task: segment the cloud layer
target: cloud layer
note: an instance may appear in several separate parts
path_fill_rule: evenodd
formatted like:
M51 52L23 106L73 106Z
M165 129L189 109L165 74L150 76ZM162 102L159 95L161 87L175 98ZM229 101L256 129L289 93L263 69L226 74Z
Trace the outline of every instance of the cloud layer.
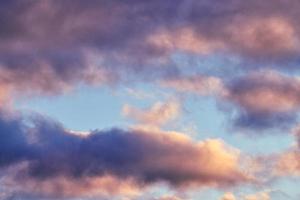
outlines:
M233 119L228 115L234 127L249 129L258 133L269 130L286 130L297 123L300 106L300 80L297 75L299 62L300 44L299 18L300 2L295 0L250 1L238 0L221 1L197 0L60 0L29 1L11 0L1 2L0 12L0 199L19 198L18 195L24 199L47 197L60 198L72 196L120 194L125 195L138 195L140 189L162 182L174 188L196 187L225 187L253 181L253 177L246 173L241 165L241 153L218 139L209 139L201 141L193 140L182 133L162 131L158 129L180 115L180 106L178 102L158 103L146 109L140 109L128 105L124 106L123 113L140 124L152 126L129 129L94 130L85 135L66 129L61 124L42 116L26 117L7 113L10 101L25 96L40 95L44 96L55 95L70 91L80 85L118 85L146 83L159 83L167 93L167 88L214 98L220 106L227 105L233 113ZM276 175L299 176L300 170L299 146L276 156ZM269 197L259 193L244 199L268 199ZM222 199L234 199L233 194L228 193ZM177 199L172 196L167 196L162 199ZM218 63L220 57L227 61Z
M91 83L100 82L100 83L132 78L136 79L151 80L177 74L181 71L172 60L172 55L178 51L185 54L194 54L199 56L219 53L239 57L246 62L245 66L280 68L285 69L297 60L299 51L299 32L296 19L300 16L298 2L291 0L284 2L276 0L271 3L256 1L247 2L240 0L231 0L224 6L218 1L211 2L206 0L197 1L193 0L175 1L141 1L131 0L127 1L109 0L83 2L78 0L72 1L66 0L57 2L52 0L40 1L31 0L25 3L18 0L12 0L1 5L1 19L3 23L0 34L1 43L0 48L0 85L3 90L14 89L21 91L36 91L46 94L62 91L75 85L79 82ZM270 63L265 65L248 64L250 60L256 62ZM291 11L286 12L286 6Z

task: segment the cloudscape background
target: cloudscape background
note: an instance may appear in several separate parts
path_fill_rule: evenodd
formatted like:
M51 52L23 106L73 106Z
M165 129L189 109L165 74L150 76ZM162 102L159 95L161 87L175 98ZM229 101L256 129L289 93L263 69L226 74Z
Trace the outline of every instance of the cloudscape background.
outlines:
M300 126L299 122L300 100L300 2L296 0L255 0L249 1L237 0L61 0L3 0L0 4L0 200L176 200L300 200Z

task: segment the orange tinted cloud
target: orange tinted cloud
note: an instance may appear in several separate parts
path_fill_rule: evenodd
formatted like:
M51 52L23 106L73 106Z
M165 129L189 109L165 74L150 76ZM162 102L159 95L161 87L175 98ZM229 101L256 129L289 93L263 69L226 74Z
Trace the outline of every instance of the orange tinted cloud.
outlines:
M162 197L161 197L158 199L156 200L182 200L184 199L171 195L166 195Z
M153 125L158 126L163 125L172 120L176 119L180 114L180 106L179 102L175 101L169 101L167 102L157 102L152 106L146 109L140 109L126 104L123 108L122 113L124 116L131 118L140 123L148 125Z
M300 176L300 153L298 149L293 149L295 150L288 151L282 154L278 157L277 163L275 167L274 174L278 176Z
M221 199L219 200L236 200L235 196L233 195L235 194L229 193L225 193Z
M243 200L271 200L271 198L268 192L260 192L255 194L245 195L243 198Z
M70 132L57 123L43 119L36 119L29 128L18 119L5 119L0 117L0 126L7 132L0 132L1 141L6 145L0 145L0 155L1 159L0 168L22 166L15 169L14 173L7 171L4 176L13 181L14 188L22 189L23 185L29 187L33 194L68 195L78 192L79 196L88 193L93 194L99 191L103 194L125 192L134 194L135 189L159 183L165 183L173 188L216 187L227 187L254 181L253 173L246 170L241 152L218 139L209 139L201 141L194 140L183 133L145 130L131 130L125 131L118 129L114 129L106 131L95 131L83 136ZM26 137L30 129L30 138Z

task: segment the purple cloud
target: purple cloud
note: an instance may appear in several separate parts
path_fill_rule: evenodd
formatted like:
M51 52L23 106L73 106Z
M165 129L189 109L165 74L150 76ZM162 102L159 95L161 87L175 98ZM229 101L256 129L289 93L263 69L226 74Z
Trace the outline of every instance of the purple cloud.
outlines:
M242 169L239 162L241 158L239 151L230 147L219 140L194 141L183 134L172 132L168 133L157 131L147 131L114 129L106 131L93 131L87 135L78 135L64 129L60 124L38 116L27 126L28 120L8 117L5 113L1 113L0 127L2 131L0 133L0 168L4 170L15 169L13 173L9 172L5 175L15 181L16 187L23 183L29 187L24 192L32 191L32 195L37 191L33 186L40 183L41 194L55 194L56 185L61 185L61 195L70 194L71 188L76 188L83 193L88 190L84 187L90 184L90 189L99 187L99 182L104 185L103 181L110 177L111 184L121 184L119 180L132 180L140 187L161 182L166 183L174 187L213 186L225 187L252 181L252 176Z

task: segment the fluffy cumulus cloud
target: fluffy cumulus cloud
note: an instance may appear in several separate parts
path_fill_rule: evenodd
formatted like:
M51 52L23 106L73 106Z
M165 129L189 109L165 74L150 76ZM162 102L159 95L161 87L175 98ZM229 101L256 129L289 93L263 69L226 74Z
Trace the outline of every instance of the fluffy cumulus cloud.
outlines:
M102 190L107 193L120 192L134 194L136 187L142 187L160 182L164 182L173 187L206 186L223 187L245 182L252 181L253 177L240 164L240 152L219 140L213 139L202 141L195 141L181 133L149 132L133 130L126 131L118 129L114 129L106 131L94 131L86 135L78 135L67 131L59 124L48 119L36 118L30 122L21 118L13 117L1 112L1 139L0 164L1 170L7 170L4 176L4 186L14 183L15 192L24 190L33 194L62 195L76 195L89 193L94 194Z

